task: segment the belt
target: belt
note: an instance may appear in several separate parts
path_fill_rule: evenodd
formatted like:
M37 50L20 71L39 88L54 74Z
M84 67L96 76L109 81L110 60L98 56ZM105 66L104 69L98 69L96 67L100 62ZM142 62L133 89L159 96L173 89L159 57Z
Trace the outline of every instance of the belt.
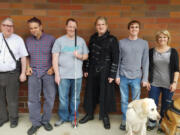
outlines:
M18 71L15 69L11 71L9 71L1 72L0 70L0 74L7 73L14 73Z

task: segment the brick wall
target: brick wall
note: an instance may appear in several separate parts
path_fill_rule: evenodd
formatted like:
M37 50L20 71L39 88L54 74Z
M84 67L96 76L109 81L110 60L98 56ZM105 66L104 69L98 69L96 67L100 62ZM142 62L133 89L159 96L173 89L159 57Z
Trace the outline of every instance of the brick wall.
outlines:
M127 28L127 24L130 20L135 19L142 21L142 29L140 35L143 39L148 40L150 46L154 46L154 34L159 30L163 29L167 29L171 32L172 36L172 41L171 46L176 48L180 55L180 45L179 47L180 39L180 1L178 0L0 0L0 20L7 16L11 16L15 21L15 32L24 38L26 38L29 34L26 22L30 17L37 16L43 21L44 31L57 37L58 37L65 33L64 26L66 18L72 17L78 20L79 24L78 34L84 38L87 42L91 34L95 32L94 26L94 21L96 17L102 15L107 17L109 21L109 28L112 34L116 36L120 39L127 37L128 33ZM28 112L27 105L27 82L22 84L21 84L19 101L19 112ZM120 95L118 89L116 90L117 108L118 108L117 113L120 113ZM174 97L180 96L180 81L177 90ZM55 104L53 112L57 112L58 104L58 99L57 97ZM81 94L81 104L83 102L84 86L83 82L83 89ZM147 96L147 92L144 90L142 90L142 97ZM81 105L80 110L82 113L82 104Z

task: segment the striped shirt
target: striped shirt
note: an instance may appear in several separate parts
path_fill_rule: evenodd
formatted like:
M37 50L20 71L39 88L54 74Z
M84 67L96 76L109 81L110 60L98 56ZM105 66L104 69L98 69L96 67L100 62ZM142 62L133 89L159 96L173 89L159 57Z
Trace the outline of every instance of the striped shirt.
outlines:
M31 36L26 39L26 46L29 54L30 60L30 65L33 71L33 74L37 76L38 77L40 77L44 75L52 65L52 56L51 52L53 44L54 44L55 38L53 36L43 33L39 40L35 38L37 37Z

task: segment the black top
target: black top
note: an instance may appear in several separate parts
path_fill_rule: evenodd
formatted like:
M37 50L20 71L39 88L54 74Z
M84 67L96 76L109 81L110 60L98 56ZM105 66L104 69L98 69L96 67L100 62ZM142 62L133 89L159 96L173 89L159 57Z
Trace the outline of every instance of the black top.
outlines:
M112 35L107 31L106 33L101 36L98 36L98 33L93 34L90 39L89 44L89 57L87 61L86 60L84 68L85 72L88 72L90 67L92 67L100 71L102 69L107 68L105 69L109 68L109 74L108 76L112 78L115 78L117 71L119 59L119 49L118 40Z
M169 76L170 74L170 83L173 83L174 75L175 72L179 72L179 58L178 53L175 48L171 48L170 61L169 68L170 68L169 72L170 70ZM153 72L154 66L153 57L154 49L156 48L151 48L149 51L149 63L150 61L149 66L149 82L152 83L153 81Z

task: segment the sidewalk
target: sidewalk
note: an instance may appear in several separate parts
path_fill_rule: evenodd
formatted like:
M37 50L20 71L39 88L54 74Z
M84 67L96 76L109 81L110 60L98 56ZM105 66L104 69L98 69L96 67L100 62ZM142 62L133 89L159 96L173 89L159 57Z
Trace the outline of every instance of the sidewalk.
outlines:
M78 128L74 129L71 127L70 123L65 123L62 125L58 127L54 127L54 123L58 118L57 114L56 116L54 113L51 122L52 126L53 124L53 130L49 132L47 131L42 127L41 127L35 135L125 135L125 132L120 130L119 128L121 119L119 115L110 115L111 127L111 129L109 130L105 130L103 126L102 121L99 120L97 115L96 115L94 120L87 122L89 123L83 124L79 124ZM3 125L0 129L0 135L27 135L27 130L31 127L31 123L30 123L28 114L20 114L19 117L19 123L17 128L11 129L9 125L9 122ZM147 132L147 135L157 135L156 131L157 129L154 130L150 132ZM83 115L80 115L80 119L82 116ZM157 134L160 135L165 135L163 134Z

